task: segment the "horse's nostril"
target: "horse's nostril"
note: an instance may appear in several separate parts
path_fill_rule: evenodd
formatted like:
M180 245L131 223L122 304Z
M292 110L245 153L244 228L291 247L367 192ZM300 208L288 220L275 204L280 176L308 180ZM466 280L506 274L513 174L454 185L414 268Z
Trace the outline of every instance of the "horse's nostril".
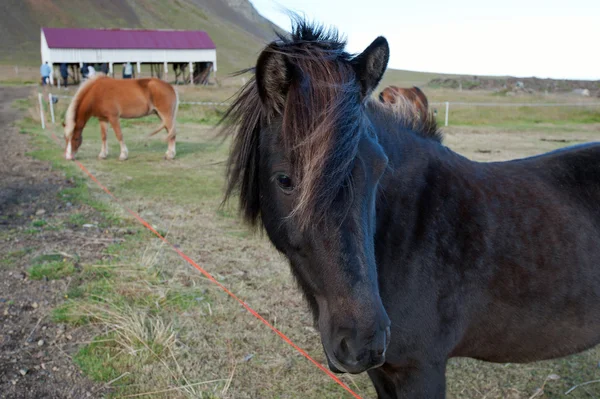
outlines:
M339 350L340 348L340 354L344 354L344 355L348 354L349 350L346 338L342 338L341 342L340 340L340 345Z
M385 352L385 348L379 348L376 352L377 356L382 356Z

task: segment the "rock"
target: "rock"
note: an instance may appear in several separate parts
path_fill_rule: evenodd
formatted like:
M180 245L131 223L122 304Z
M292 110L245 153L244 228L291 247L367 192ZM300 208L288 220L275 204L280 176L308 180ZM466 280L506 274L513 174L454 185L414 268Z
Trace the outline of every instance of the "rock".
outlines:
M23 368L19 370L19 373L23 376L24 376L28 373L28 369L24 368Z
M93 224L83 224L82 228L83 227L86 228L90 228L97 227Z
M39 305L38 306L37 302L33 302L35 303L32 303L32 308L37 309Z
M47 212L43 209L38 209L35 214L37 215L35 216L40 216L45 214Z
M40 345L40 347L44 345L44 340L39 340L37 344L39 347Z

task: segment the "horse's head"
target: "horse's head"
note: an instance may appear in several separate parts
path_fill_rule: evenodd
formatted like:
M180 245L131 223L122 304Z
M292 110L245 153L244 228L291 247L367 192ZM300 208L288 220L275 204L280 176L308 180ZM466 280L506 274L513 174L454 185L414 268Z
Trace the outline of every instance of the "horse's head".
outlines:
M229 183L227 196L239 189L241 206L247 220L254 224L260 220L272 242L289 259L293 271L313 311L331 370L358 373L383 364L390 337L390 321L380 299L374 248L374 237L376 225L375 204L379 180L387 166L387 158L379 144L365 113L365 103L385 71L389 55L388 43L383 37L378 38L360 55L353 57L344 52L344 44L335 34L299 21L290 37L271 43L261 54L257 62L255 80L250 81L227 114L235 124L235 137L228 170Z
M68 133L67 127L65 127L65 157L67 160L71 160L75 159L75 155L82 143L82 129L75 129L71 130L70 137Z
M429 109L427 97L425 95L418 87L406 88L402 88L395 86L389 86L380 92L379 97L380 102L395 108L405 117L416 117L419 121L424 122L429 118Z
M65 158L68 160L73 160L75 157L75 155L82 143L82 127L77 127L73 118L68 111L66 122L62 123L64 129L65 147Z

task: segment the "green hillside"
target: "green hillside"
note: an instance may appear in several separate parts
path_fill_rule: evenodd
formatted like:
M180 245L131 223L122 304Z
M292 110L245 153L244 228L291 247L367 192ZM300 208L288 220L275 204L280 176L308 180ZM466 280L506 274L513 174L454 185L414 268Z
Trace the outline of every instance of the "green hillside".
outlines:
M274 25L259 15L248 0L125 0L121 1L71 0L9 0L0 2L0 64L38 65L40 58L40 27L124 28L159 29L195 29L207 31L216 43L218 51L219 73L228 73L250 66L255 62L257 53L265 43L274 37Z

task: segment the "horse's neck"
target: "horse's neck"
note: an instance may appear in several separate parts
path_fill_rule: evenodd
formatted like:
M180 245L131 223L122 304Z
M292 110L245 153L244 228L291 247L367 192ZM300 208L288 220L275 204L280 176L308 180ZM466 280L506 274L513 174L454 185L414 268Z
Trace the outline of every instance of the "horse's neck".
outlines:
M419 169L425 170L427 164L431 162L444 162L448 159L454 158L455 154L436 140L423 137L414 132L395 123L389 123L384 121L375 124L376 129L379 142L386 154L389 160L390 169L394 170L399 174L403 168L410 168L414 174L418 170L414 170L415 164L419 164Z
M468 180L477 166L472 162L447 148L435 140L422 137L410 131L393 127L392 129L380 128L378 133L379 141L389 159L389 167L380 182L380 200L383 205L378 213L377 217L383 220L400 219L409 220L421 211L424 204L431 198L441 198L450 192L459 197L460 192L456 190L446 190L453 186L462 186L464 180ZM400 224L396 225L402 230L411 227Z

